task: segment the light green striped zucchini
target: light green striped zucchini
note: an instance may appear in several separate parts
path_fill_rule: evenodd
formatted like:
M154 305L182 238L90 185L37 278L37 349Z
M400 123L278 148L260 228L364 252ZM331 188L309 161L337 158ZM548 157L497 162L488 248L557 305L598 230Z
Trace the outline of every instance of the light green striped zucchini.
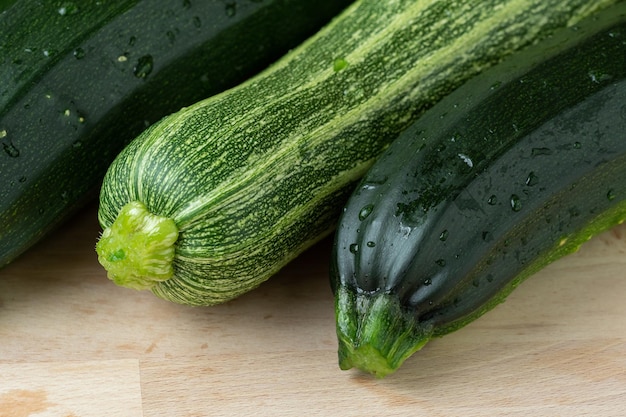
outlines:
M101 190L99 219L104 231L97 245L99 260L107 270L109 278L120 285L153 291L159 297L189 305L210 305L224 302L255 288L300 253L331 232L352 188L386 146L424 111L469 78L517 50L551 34L555 28L571 25L593 12L616 2L612 0L492 0L484 1L458 0L361 0L355 2L324 29L262 73L239 86L177 112L149 128L121 153L108 170Z

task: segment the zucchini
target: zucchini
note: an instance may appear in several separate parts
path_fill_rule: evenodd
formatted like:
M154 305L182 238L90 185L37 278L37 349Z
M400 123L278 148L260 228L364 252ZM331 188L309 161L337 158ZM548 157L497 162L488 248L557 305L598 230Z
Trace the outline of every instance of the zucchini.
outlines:
M100 195L99 220L104 231L95 248L109 278L119 285L152 291L161 298L188 305L211 305L225 302L257 287L297 255L332 231L351 189L380 153L410 122L460 83L510 54L614 1L569 0L485 1L478 8L474 1L358 0L309 40L264 71L236 87L166 117L145 131L118 155L105 176Z
M233 86L263 69L317 30L349 4L349 0L324 0L313 3L307 0L273 0L236 2L180 0L128 0L65 2L22 0L1 12L0 20L0 267L6 265L87 201L96 198L105 171L117 153L148 125L184 106Z
M626 116L626 3L605 10L517 55L475 77L432 108L394 141L367 173L350 198L338 224L331 264L331 278L335 301L339 364L341 369L358 368L381 377L395 371L410 356L430 340L463 327L497 305L526 278L549 263L577 249L587 239L626 219L626 137Z

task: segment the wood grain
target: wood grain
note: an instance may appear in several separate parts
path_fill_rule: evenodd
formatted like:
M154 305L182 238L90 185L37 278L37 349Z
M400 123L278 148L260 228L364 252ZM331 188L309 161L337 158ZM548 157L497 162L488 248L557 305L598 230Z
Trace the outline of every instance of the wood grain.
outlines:
M215 307L188 307L163 301L150 294L116 287L97 263L93 248L99 230L92 205L65 226L0 272L0 417L165 416L169 417L254 415L261 416L410 416L626 416L626 226L620 226L586 243L579 252L554 263L521 285L503 304L465 328L433 342L409 359L397 373L380 381L353 371L340 371L337 366L333 305L327 273L331 240L321 242L259 288L231 302Z
M88 417L119 416L142 417L142 401L139 377L139 360L117 360L81 362L68 361L25 363L0 363L0 374L2 378L0 398L0 417L27 417L33 415L39 416Z

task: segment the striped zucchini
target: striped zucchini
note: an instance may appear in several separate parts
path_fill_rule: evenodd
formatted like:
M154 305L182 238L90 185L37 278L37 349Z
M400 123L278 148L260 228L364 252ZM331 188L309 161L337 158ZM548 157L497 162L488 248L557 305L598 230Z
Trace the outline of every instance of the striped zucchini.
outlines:
M98 258L112 280L120 285L151 290L159 297L189 305L210 305L227 301L258 286L302 251L332 231L350 191L380 153L408 124L465 80L517 50L551 34L555 28L571 25L587 15L616 1L612 0L488 0L477 6L475 1L358 0L319 32L267 70L235 88L177 112L147 129L118 156L106 174L100 196L99 220L104 231L97 244Z
M370 169L349 200L339 222L333 254L332 277L335 299L340 368L356 367L381 377L395 371L404 360L433 338L460 329L503 301L522 281L542 267L575 250L590 237L626 220L626 105L626 2L598 13L576 26L576 30L568 29L481 74L445 98L396 139Z

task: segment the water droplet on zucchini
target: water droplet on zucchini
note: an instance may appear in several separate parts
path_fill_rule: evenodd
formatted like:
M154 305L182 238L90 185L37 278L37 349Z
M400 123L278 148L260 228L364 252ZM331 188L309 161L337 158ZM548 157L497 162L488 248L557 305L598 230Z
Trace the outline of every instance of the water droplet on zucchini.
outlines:
M359 211L358 216L359 220L362 221L366 219L371 213L373 209L373 204L369 204L365 206Z
M611 189L609 191L608 189L607 196L606 194L608 200L611 201L613 201L614 200L616 196L614 191L615 190Z
M82 48L79 47L74 50L73 55L76 59L81 59L85 57L86 53L83 48Z
M513 211L518 212L522 209L522 205L521 200L516 194L512 194L510 198L510 204Z
M525 182L525 184L529 186L533 186L537 184L538 180L538 178L534 172L530 172Z
M153 57L150 55L144 55L138 59L138 61L134 68L133 72L136 77L141 78L145 78L152 72L153 68Z
M464 154L459 153L458 155L461 159L461 160L467 164L469 168L473 168L473 162L470 157Z
M488 199L488 201L487 201L489 205L496 205L498 201L497 200L497 196L495 195L491 195Z
M75 3L71 2L65 2L61 4L61 6L57 8L57 13L62 16L68 16L77 14L79 12L79 8L78 7Z
M9 157L15 158L19 157L20 153L20 152L15 146L12 142L4 142L3 144L3 148L6 153Z
M448 237L449 233L448 230L443 230L439 237L440 241L446 241Z
M333 65L333 70L334 72L338 72L344 69L348 66L348 62L344 59L342 58L338 58L334 60Z
M237 4L234 2L230 2L225 5L225 11L227 16L229 17L233 17L236 15L237 11Z
M372 248L376 246L376 243L373 241L368 241L367 244L368 247Z
M356 254L359 250L359 245L356 243L354 243L349 246L349 251L354 254Z

